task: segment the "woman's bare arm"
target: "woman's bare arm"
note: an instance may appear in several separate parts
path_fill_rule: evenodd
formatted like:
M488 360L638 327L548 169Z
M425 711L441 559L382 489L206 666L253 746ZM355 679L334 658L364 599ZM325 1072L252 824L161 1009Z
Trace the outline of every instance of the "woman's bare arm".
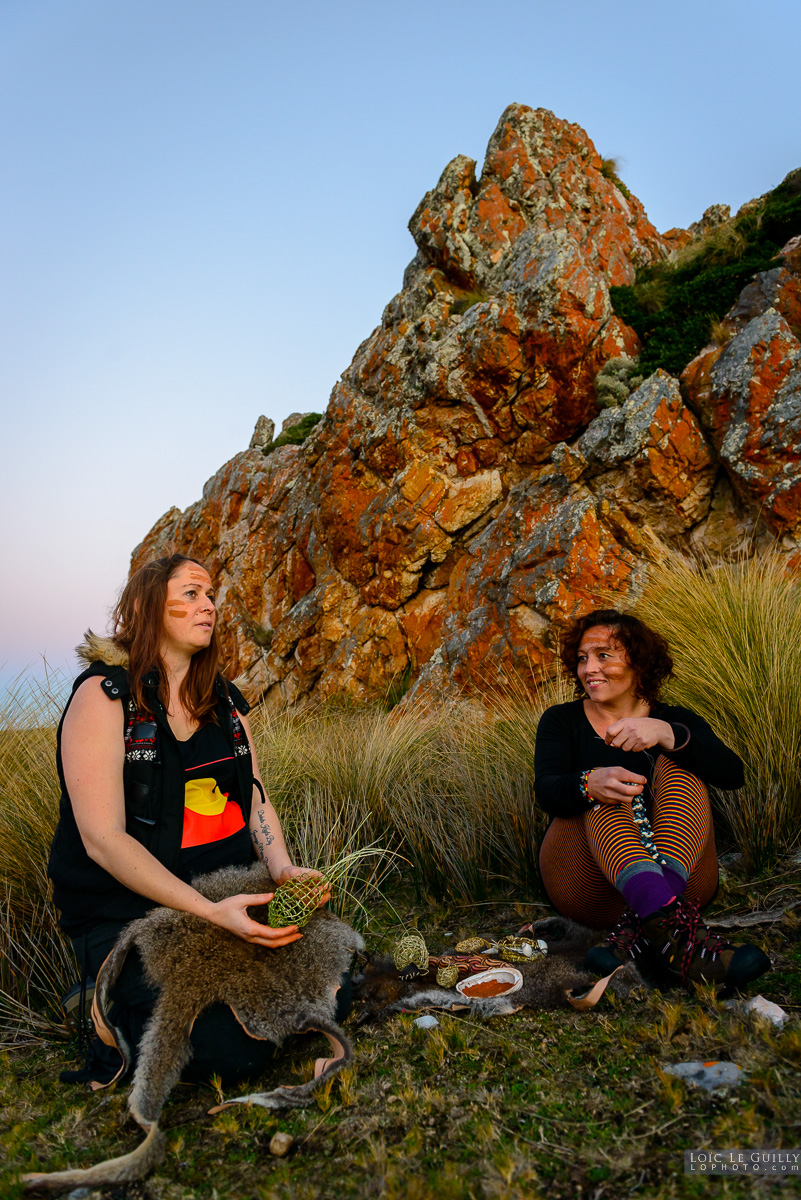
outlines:
M120 704L110 701L102 691L100 677L93 677L83 683L73 697L64 721L62 733L62 757L65 779L77 825L87 854L122 884L156 903L200 916L250 942L271 947L284 945L300 936L295 926L273 930L252 920L246 912L247 906L268 902L272 895L230 897L215 904L175 876L126 831L123 783L124 746Z
M257 857L268 865L272 877L278 884L288 877L293 867L286 845L280 821L270 800L265 791L265 800L254 783L252 796L249 827L252 840ZM246 717L240 714L240 718L250 746L254 778L263 786L250 725Z
M264 799L254 784L251 812L250 831L257 857L267 862L272 877L278 884L294 876L306 875L321 876L319 871L293 865L288 853L279 818L265 790ZM250 726L246 718L239 715L250 744L254 776L263 786ZM319 905L325 904L331 895L327 885L320 893Z

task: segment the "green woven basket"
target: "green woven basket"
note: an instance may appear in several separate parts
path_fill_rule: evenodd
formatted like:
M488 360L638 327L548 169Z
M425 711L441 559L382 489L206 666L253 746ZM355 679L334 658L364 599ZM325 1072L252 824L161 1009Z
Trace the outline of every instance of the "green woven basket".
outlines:
M270 927L279 928L295 925L301 928L307 925L318 906L321 895L321 878L314 876L298 876L289 879L278 887L268 908L268 923Z

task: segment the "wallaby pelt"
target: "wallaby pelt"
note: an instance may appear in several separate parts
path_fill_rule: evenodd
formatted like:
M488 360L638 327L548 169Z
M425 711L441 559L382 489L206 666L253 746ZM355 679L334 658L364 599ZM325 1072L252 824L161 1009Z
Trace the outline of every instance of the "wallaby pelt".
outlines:
M273 1108L305 1106L311 1102L313 1091L353 1059L350 1041L335 1022L336 994L342 974L349 969L354 952L364 948L360 935L328 911L319 909L305 928L301 939L276 950L255 946L198 917L168 908L157 908L125 928L99 974L95 999L101 1019L113 1030L127 1064L133 1055L108 1021L109 995L132 946L137 947L148 982L158 989L158 998L142 1039L128 1104L132 1117L148 1134L142 1144L133 1152L86 1169L24 1176L26 1190L55 1192L75 1187L116 1183L143 1178L164 1156L164 1138L157 1125L169 1094L191 1057L190 1033L197 1016L211 1004L228 1004L248 1034L280 1045L289 1035L314 1030L324 1033L334 1051L334 1059L318 1060L315 1078L306 1083L242 1097L227 1103L251 1102ZM225 868L192 881L197 890L214 902L236 894L259 894L276 890L264 863ZM267 905L248 910L254 919L266 924Z

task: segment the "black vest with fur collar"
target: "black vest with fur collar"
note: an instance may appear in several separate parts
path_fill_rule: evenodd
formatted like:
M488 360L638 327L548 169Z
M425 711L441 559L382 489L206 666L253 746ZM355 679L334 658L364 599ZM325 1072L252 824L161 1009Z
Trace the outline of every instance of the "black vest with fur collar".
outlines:
M179 858L183 831L185 774L179 744L167 721L167 714L157 695L158 675L154 672L144 678L151 714L137 713L129 692L126 655L109 639L90 636L78 652L89 666L75 681L57 731L57 768L61 790L59 820L49 855L48 873L53 883L53 900L61 915L61 928L73 938L89 927L105 921L128 921L144 915L154 902L128 889L90 858L85 849L73 813L63 771L61 747L63 720L77 688L90 677L101 676L104 693L121 707L121 735L125 740L123 782L127 833L144 846L162 864L175 873ZM238 715L247 713L250 707L235 685L218 676L216 716L235 757L240 805L247 824L254 781L249 744Z

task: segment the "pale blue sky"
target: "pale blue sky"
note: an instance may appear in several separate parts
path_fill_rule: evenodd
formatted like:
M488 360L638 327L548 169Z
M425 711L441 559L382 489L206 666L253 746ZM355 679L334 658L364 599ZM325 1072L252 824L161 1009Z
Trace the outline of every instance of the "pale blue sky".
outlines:
M209 475L247 443L259 412L281 421L291 410L324 410L332 386L395 292L415 248L405 226L418 201L457 152L482 160L487 140L509 101L545 107L585 128L603 154L620 156L622 175L660 229L691 223L712 202L736 206L775 185L801 161L798 83L801 6L793 2L693 1L547 4L532 0L388 3L251 0L0 0L0 376L4 585L0 610L0 663L4 680L45 654L60 666L88 623L102 628L135 544L168 507L193 502Z

